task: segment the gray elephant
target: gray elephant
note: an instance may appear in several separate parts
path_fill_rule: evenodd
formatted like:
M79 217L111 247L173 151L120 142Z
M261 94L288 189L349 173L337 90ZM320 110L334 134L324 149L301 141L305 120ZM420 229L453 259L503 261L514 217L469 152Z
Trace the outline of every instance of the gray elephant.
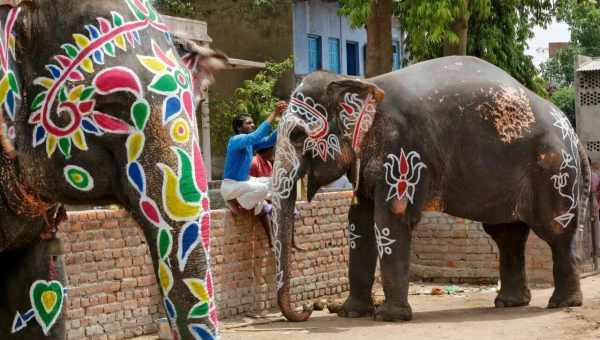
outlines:
M573 250L576 230L584 215L589 200L590 170L588 158L566 116L553 105L525 88L502 70L484 61L470 57L447 57L417 64L396 72L365 80L351 79L324 72L309 74L292 94L288 111L279 126L279 137L273 172L274 236L277 265L278 303L288 320L303 321L310 317L311 309L296 312L290 305L290 246L293 235L293 210L296 197L296 180L307 176L309 200L320 187L347 173L352 180L356 202L351 207L349 213L350 260L349 271L350 294L338 314L347 317L357 317L372 313L376 320L411 320L412 312L407 299L411 236L424 211L437 211L482 222L485 230L497 243L500 254L501 288L495 300L496 307L520 306L529 304L531 298L526 279L524 249L530 228L551 246L554 265L554 291L548 307L577 306L582 303L578 272ZM379 258L385 302L375 310L371 296L376 263Z
M37 0L0 2L0 74L1 140L0 171L3 180L0 201L0 261L3 265L0 283L0 334L2 339L65 339L64 312L68 294L60 259L60 246L55 236L57 226L66 216L60 204L99 204L118 203L125 207L141 226L149 246L165 309L176 339L212 339L217 336L218 322L208 255L210 244L210 221L207 183L201 156L195 111L201 87L210 81L212 71L225 63L225 56L189 42L175 42L149 0Z

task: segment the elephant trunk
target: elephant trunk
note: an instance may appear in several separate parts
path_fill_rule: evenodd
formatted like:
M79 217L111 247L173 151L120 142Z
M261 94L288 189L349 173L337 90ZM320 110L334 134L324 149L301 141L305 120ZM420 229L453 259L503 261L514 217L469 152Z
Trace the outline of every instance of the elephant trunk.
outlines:
M272 197L273 207L273 214L272 233L274 241L274 249L276 260L276 274L278 294L278 304L284 316L290 321L299 322L308 320L312 312L311 308L306 308L301 312L296 311L291 307L290 290L290 252L292 251L294 219L294 210L296 198L296 183L300 175L300 160L289 138L291 132L296 125L294 120L288 116L280 123L276 157L274 163L272 180L273 184L273 193Z
M300 322L308 320L312 313L312 309L305 307L303 311L298 312L291 307L290 288L291 283L290 276L290 253L292 250L293 227L294 221L293 211L295 204L295 189L291 193L294 197L281 201L282 205L275 207L274 216L273 230L275 242L275 252L277 264L277 272L278 304L282 313L289 321L296 322Z

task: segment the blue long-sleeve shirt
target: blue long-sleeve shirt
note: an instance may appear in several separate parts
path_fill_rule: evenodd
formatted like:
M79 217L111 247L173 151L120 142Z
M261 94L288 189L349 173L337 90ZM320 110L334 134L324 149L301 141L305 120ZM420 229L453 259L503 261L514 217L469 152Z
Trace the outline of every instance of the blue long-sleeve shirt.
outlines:
M276 132L271 133L272 127L270 123L265 120L254 132L247 134L239 134L231 137L228 143L224 171L224 179L230 179L238 181L245 181L249 179L249 172L251 165L254 150L257 150L270 147L275 144L277 136Z

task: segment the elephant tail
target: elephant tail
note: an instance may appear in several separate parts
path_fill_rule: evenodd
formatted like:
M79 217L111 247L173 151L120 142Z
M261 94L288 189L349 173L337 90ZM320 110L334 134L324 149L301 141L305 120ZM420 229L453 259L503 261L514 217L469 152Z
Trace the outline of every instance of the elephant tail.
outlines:
M580 175L581 181L579 185L578 210L577 224L579 229L582 231L589 220L587 213L588 213L588 206L592 203L591 186L591 165L586 151L582 143L578 142L578 150L580 161L581 174Z

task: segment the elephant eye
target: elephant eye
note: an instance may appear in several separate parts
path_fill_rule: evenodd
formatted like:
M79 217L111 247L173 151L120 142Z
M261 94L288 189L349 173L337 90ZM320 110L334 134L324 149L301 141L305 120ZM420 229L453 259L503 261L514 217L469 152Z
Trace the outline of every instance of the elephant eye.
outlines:
M124 93L119 95L114 95L96 96L95 98L96 102L95 107L96 110L107 114L115 114L123 112L129 112L131 107L135 101L134 97L128 93Z
M306 138L306 134L303 128L301 127L297 127L292 130L292 131L290 135L290 139L293 144L296 145L303 145Z

